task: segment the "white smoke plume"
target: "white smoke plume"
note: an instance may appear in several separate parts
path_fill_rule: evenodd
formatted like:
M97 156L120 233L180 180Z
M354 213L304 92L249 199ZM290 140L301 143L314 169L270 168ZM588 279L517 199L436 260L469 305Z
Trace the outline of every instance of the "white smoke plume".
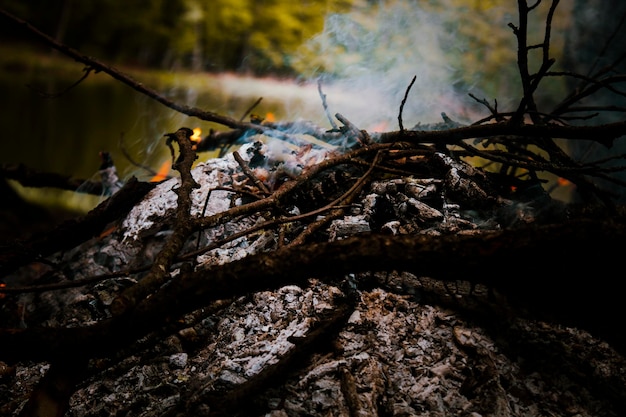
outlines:
M321 80L322 84L328 86L328 102L331 112L340 112L363 129L386 122L388 131L397 128L397 119L400 104L412 78L417 76L403 111L404 125L411 126L419 122L426 123L441 122L440 113L444 112L453 117L467 120L473 116L466 112L475 105L468 92L477 90L473 76L462 69L462 57L469 52L470 42L458 32L455 17L461 11L457 8L441 8L437 11L424 9L418 1L398 2L387 1L357 8L353 13L329 15L326 20L324 31L309 42L303 50L303 54L295 59L309 80Z

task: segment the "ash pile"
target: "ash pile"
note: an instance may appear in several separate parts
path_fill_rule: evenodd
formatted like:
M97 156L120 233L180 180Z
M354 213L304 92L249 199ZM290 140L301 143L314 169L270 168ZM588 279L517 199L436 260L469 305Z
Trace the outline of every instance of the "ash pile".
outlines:
M433 146L363 142L352 151L261 137L222 157L199 163L185 175L183 146L177 162L182 175L160 183L122 219L112 224L108 232L50 257L49 283L90 283L57 291L35 292L6 297L2 310L7 327L57 329L48 350L37 360L7 364L0 380L3 415L17 415L29 406L30 397L54 366L71 376L72 361L86 362L69 395L69 416L239 416L444 416L620 415L626 403L626 393L616 388L626 383L626 361L607 344L580 329L526 319L512 314L505 300L485 285L468 282L460 275L445 282L387 266L386 270L322 274L324 263L289 276L264 272L229 270L220 275L220 269L258 255L270 271L289 261L280 255L305 246L372 236L478 236L487 232L563 221L569 214L563 204L551 199L537 178L521 180L475 168L453 153Z

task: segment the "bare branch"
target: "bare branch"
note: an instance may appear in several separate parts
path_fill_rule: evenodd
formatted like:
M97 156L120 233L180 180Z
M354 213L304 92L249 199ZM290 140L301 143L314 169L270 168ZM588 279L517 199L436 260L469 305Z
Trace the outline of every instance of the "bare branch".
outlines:
M416 76L414 76L411 81L405 92L405 94L401 102L398 118L399 128L400 131L404 131L404 128L402 120L402 115L404 106L408 97L409 92L416 80Z
M332 128L336 130L338 127L335 122L333 118L331 117L326 100L326 96L322 91L322 87L321 80L318 80L318 92L322 101L323 108L327 117Z

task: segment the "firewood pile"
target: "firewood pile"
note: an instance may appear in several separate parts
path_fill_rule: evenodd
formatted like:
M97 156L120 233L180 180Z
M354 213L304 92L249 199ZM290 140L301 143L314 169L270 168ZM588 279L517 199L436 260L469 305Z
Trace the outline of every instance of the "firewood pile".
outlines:
M613 415L624 403L624 392L614 387L625 382L624 359L605 342L581 329L526 317L496 289L510 292L513 287L495 283L489 270L506 262L472 254L481 265L471 265L460 252L457 265L446 264L441 255L425 251L424 245L444 245L438 251L466 251L460 244L490 252L489 237L496 236L496 245L507 245L501 233L559 225L545 233L564 233L561 228L575 213L562 203L553 200L540 186L472 167L452 152L404 143L358 143L356 135L351 149L285 141L261 135L223 156L191 166L195 156L189 128L167 135L167 141L179 143L180 154L174 156L181 175L154 186L123 216L105 226L106 231L48 257L55 267L20 268L6 279L16 286L32 285L31 290L6 295L2 306L3 324L18 331L4 334L4 356L19 362L4 366L2 397L6 413L27 409L32 389L60 408L54 393L61 379L69 391L69 416L110 415L408 415ZM127 195L123 189L101 205L105 211ZM395 256L386 256L380 245L389 244ZM354 243L374 247L371 257ZM77 231L64 230L66 239Z

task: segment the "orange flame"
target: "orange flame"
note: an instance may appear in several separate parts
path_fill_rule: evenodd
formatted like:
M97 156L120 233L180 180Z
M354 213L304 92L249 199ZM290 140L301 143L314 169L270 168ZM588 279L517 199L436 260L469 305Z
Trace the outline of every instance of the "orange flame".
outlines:
M267 112L266 116L264 121L269 122L275 122L275 117L273 113L269 112Z
M190 138L190 140L196 143L200 142L202 138L201 137L202 130L198 127L193 129L193 134Z
M6 286L6 284L2 282L0 282L0 288L5 288ZM4 298L5 297L5 293L0 292L0 299Z
M171 161L168 159L162 164L156 174L150 180L150 182L158 182L162 181L167 178L168 173L169 174L171 167Z

